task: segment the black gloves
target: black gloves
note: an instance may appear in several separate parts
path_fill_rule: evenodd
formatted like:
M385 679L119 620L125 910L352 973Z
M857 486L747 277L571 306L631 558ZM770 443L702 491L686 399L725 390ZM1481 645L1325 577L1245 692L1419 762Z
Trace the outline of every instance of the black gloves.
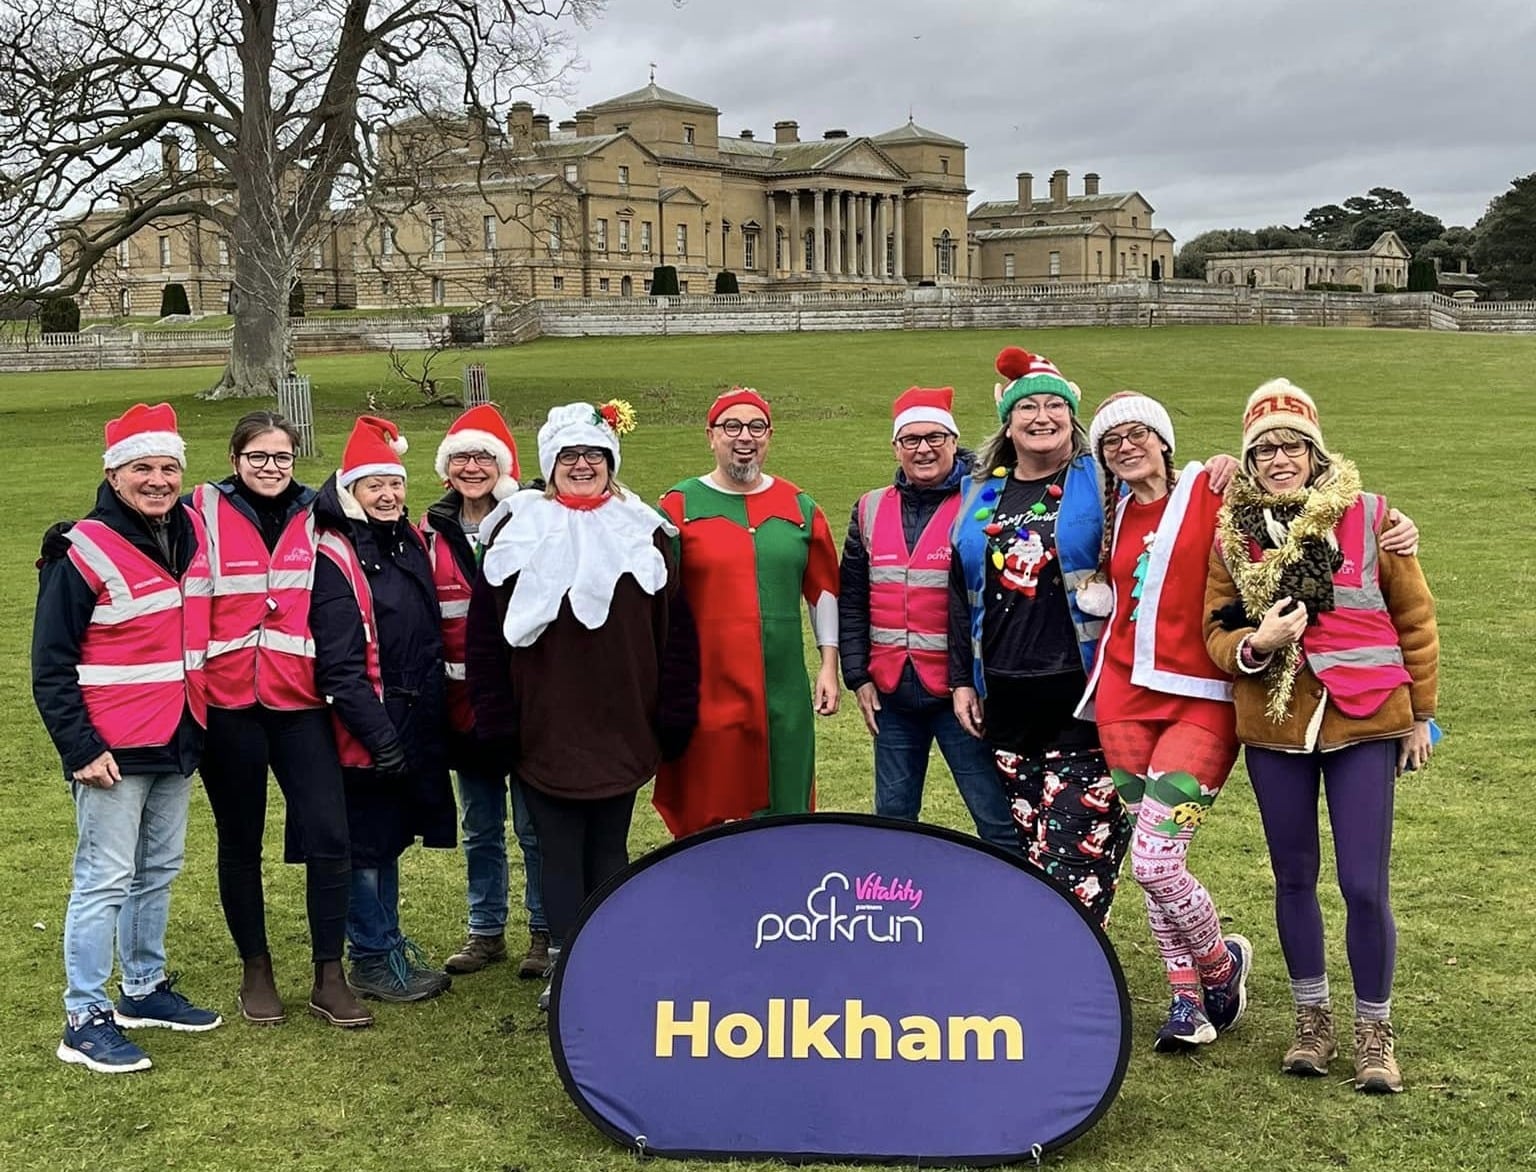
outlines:
M407 760L402 747L398 741L392 741L374 755L373 768L380 777L397 778L404 777L408 772Z
M66 535L74 525L74 521L60 521L51 526L45 533L42 541L39 568L45 562L57 560L67 556L71 544Z

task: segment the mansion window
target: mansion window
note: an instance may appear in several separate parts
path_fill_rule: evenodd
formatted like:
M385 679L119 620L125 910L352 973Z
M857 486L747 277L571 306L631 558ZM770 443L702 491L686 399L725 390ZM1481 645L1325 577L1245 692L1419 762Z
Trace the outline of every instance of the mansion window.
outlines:
M119 311L122 316L129 316L131 312L131 294L129 290L125 288L119 291ZM226 312L233 312L229 307L228 298L230 291L226 290Z
M640 233L640 252L645 255L649 255L652 250L652 225L650 221L642 221Z
M676 226L676 256L680 259L686 259L688 252L687 229L686 225L680 224Z
M392 292L392 281L390 277L386 277L381 279L380 285L381 293L384 297L388 297Z
M446 244L444 218L440 216L433 216L430 220L431 255L433 259L443 259L445 255L445 248Z
M747 230L742 233L743 244L743 269L751 271L757 268L758 235L756 231Z
M600 218L596 220L595 239L595 247L598 252L606 252L608 245L608 222L606 218Z
M395 233L393 226L384 224L381 229L381 256L393 256L396 250Z
M311 267L316 270L322 270L324 267L324 253L323 246L318 244L311 250Z
M686 124L683 127L683 140L686 145L693 145L695 142L695 126Z
M160 235L158 239L158 254L160 267L164 269L169 268L171 263L171 243L169 235Z
M621 186L627 186L630 181L629 167L621 164L618 168L618 181Z
M784 269L785 239L784 229L776 229L775 236L774 269L778 271Z
M445 297L445 283L442 277L433 277L431 289L432 302L437 305L444 305Z
M886 240L885 261L884 272L886 276L894 276L896 271L895 260L895 240L894 235L887 235Z
M574 184L578 181L579 173L578 165L574 163L567 163L564 167L564 177L567 182Z
M941 156L939 159L940 173L947 175L949 172L949 158Z
M679 295L687 295L689 291L688 282L685 280L679 282Z
M230 263L230 253L229 240L225 237L219 237L216 243L218 264L222 267L227 267Z
M1051 277L1059 278L1061 271L1061 253L1058 251L1050 251L1048 257L1048 272Z
M128 266L130 262L129 241L126 239L120 241L117 245L116 253L118 264L122 266Z
M484 215L482 223L482 237L483 249L488 252L496 251L497 247L497 218L493 215Z
M1012 280L1016 275L1015 253L1005 253L1003 257L1003 278Z
M1138 227L1138 216L1131 216L1131 225L1133 229Z
M630 251L630 220L620 219L618 223L618 247L621 254L627 255Z
M1125 276L1127 272L1126 263L1126 254L1122 251L1119 256L1119 276Z
M936 242L936 269L938 276L947 277L953 276L954 266L954 243L948 230L944 229Z
M562 251L562 230L563 226L562 217L557 215L550 218L549 235L549 252L557 255Z
M1103 250L1096 250L1095 254L1096 260L1096 275L1101 277L1104 275L1103 262Z
M603 293L608 293L610 290L610 279L606 277L599 278L598 285L599 291Z
M562 292L564 289L564 276L557 275L552 278L552 289L556 292Z
M804 271L811 271L814 266L814 230L807 230L804 234L803 248L804 258Z

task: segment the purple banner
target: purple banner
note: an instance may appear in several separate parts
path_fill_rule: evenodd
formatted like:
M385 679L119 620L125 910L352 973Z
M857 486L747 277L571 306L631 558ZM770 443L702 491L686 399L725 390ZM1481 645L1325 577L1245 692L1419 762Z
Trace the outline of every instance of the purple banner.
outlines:
M1013 858L949 830L855 815L830 814L735 823L645 855L588 905L557 970L550 1029L556 1065L573 1100L602 1131L632 1149L667 1156L992 1163L1028 1158L1072 1140L1103 1115L1119 1087L1129 1054L1129 1004L1123 976L1107 938L1077 905Z

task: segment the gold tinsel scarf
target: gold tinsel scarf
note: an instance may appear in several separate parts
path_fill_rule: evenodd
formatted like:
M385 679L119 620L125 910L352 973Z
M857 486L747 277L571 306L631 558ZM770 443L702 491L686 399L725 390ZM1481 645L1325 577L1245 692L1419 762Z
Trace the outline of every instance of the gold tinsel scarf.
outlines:
M1335 457L1329 475L1303 490L1281 494L1264 493L1248 475L1240 474L1231 482L1218 518L1218 534L1223 556L1237 588L1245 613L1256 626L1279 595L1281 578L1307 558L1306 547L1329 541L1341 517L1360 494L1360 479L1354 463ZM1282 723L1289 710L1294 682L1301 660L1301 645L1297 640L1276 653L1263 673L1267 695L1266 712L1272 722ZM1273 542L1273 533L1249 532L1267 512L1271 518L1277 513L1293 513L1282 541ZM1263 549L1259 560L1251 560L1249 540L1274 547Z

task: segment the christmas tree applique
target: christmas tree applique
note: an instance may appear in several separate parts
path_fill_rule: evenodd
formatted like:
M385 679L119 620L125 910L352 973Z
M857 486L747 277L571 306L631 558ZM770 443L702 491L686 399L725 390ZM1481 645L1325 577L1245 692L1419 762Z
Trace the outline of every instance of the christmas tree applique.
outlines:
M1129 617L1133 623L1137 620L1139 613L1139 601L1142 595L1149 562L1152 544L1155 537L1155 532L1147 534L1143 550L1138 558L1133 571L1134 584L1130 597L1136 603Z

